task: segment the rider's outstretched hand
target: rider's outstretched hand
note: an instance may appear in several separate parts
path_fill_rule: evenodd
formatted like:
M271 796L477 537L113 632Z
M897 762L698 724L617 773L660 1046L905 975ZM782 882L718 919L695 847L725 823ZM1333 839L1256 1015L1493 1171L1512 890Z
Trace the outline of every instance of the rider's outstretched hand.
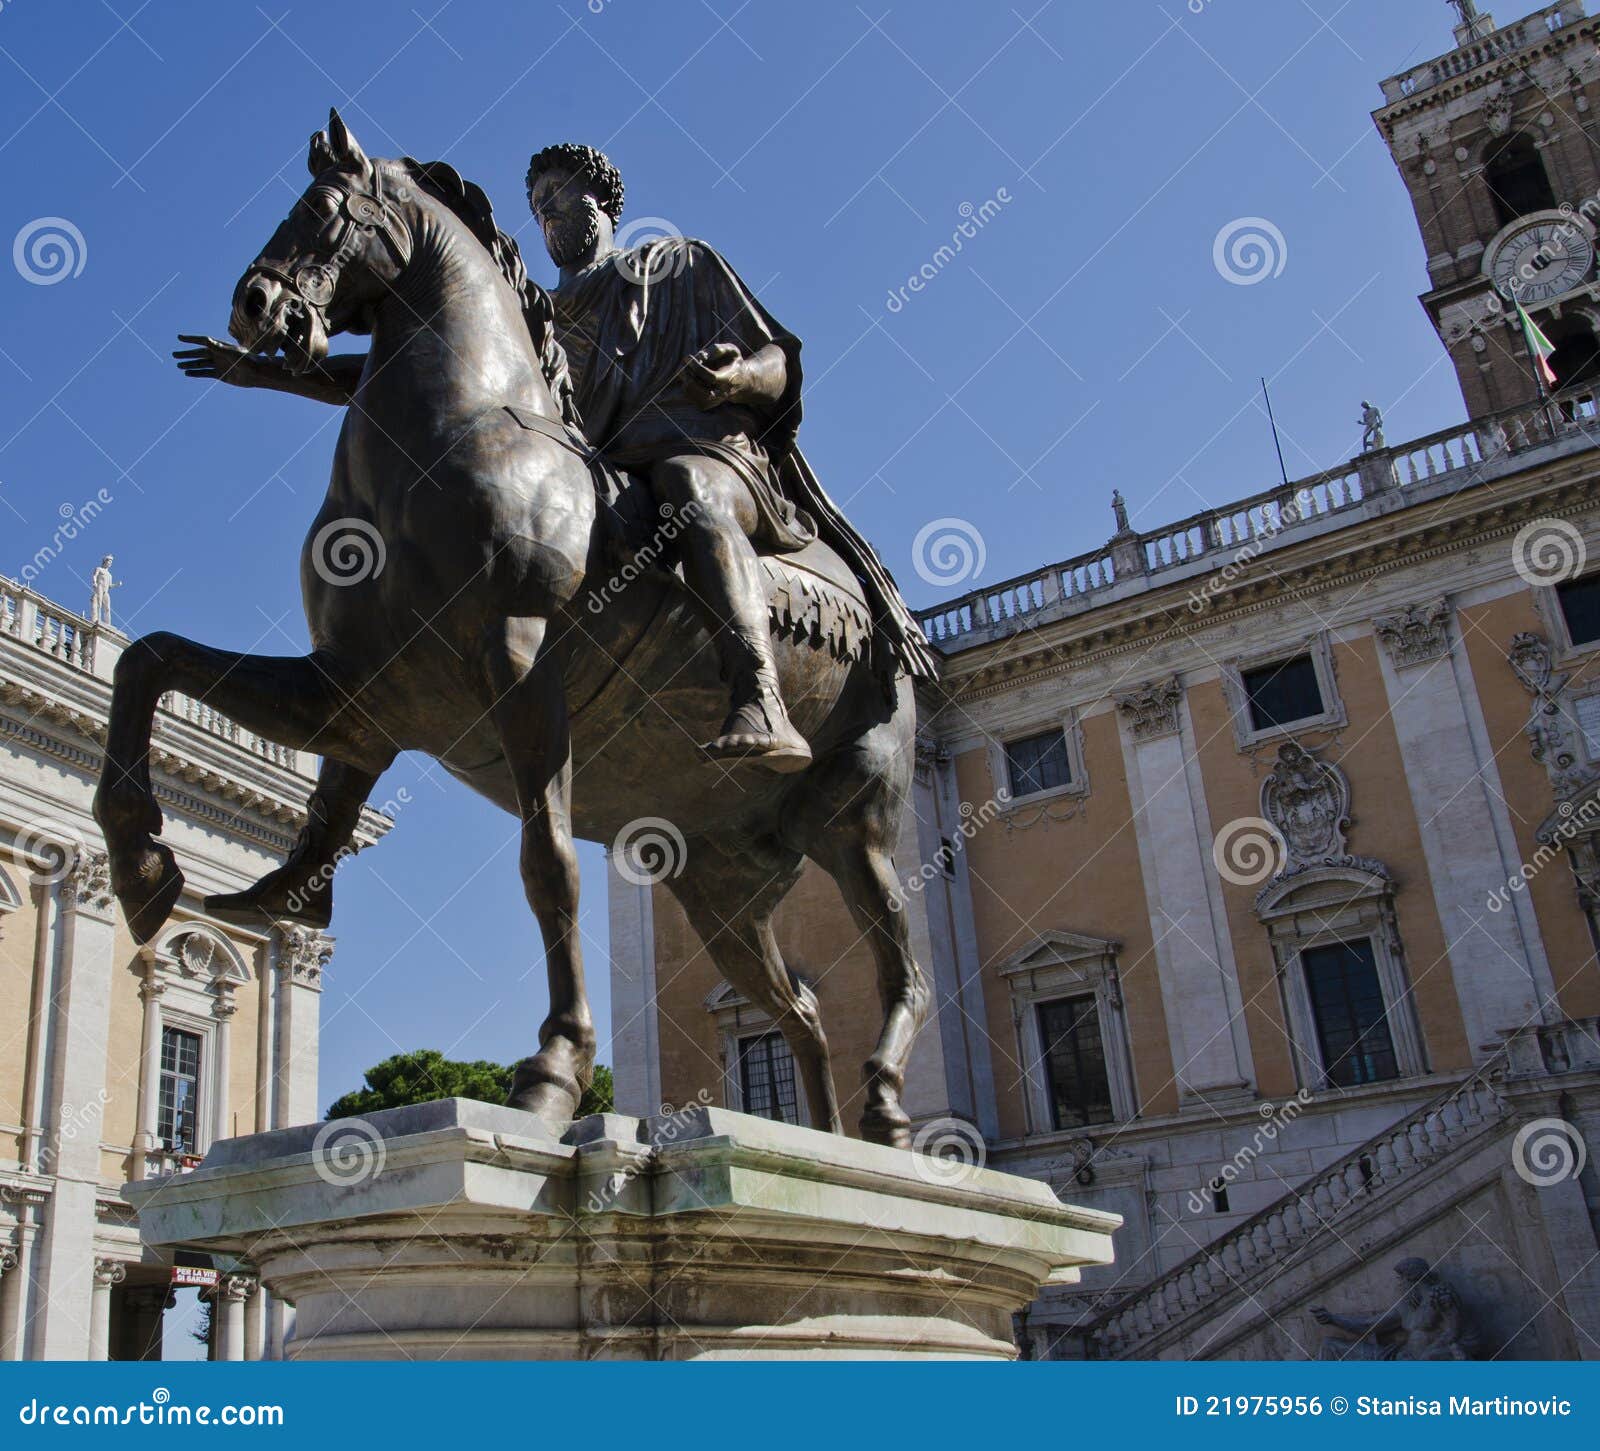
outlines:
M279 364L229 343L203 335L179 335L179 341L193 346L172 353L180 369L189 377L224 381L240 387L264 386L269 375L282 370Z

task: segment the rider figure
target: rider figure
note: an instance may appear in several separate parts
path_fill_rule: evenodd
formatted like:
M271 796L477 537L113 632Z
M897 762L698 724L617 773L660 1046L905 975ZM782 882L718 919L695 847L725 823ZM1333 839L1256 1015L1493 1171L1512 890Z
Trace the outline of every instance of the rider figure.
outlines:
M528 200L561 279L553 294L556 333L568 356L576 403L587 435L610 463L644 476L657 502L680 522L684 578L713 641L732 702L720 735L702 748L713 759L747 759L781 772L802 769L811 759L809 746L790 721L780 694L769 629L766 592L756 550L797 550L816 537L813 522L785 497L774 460L792 451L798 416L798 341L770 316L718 254L704 243L669 235L623 251L614 237L623 202L622 179L607 158L591 147L560 143L533 155L527 175Z

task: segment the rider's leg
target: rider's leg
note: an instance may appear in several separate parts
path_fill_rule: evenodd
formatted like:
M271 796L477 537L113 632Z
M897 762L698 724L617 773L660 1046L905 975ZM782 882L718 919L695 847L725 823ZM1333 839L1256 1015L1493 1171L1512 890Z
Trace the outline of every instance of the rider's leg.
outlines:
M811 750L789 720L781 696L770 637L765 587L757 555L749 539L758 519L747 486L730 468L704 456L692 455L663 460L651 469L651 484L658 498L673 507L682 527L680 538L686 583L696 599L717 650L721 672L731 691L731 710L718 738L702 747L708 756L719 759L746 759L779 771L800 770L811 762Z

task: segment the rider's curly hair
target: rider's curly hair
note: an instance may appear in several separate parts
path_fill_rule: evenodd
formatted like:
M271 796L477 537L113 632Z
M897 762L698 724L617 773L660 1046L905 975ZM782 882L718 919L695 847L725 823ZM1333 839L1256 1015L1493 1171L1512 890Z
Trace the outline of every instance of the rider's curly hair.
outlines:
M583 144L565 142L548 146L532 156L525 180L530 199L536 179L547 171L561 171L572 175L584 182L614 223L619 220L623 210L624 188L620 173L605 155L597 149Z

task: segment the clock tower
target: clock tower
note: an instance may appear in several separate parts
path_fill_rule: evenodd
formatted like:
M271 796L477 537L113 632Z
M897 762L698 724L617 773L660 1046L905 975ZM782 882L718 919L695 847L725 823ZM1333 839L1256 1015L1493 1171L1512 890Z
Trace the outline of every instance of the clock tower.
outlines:
M1600 228L1600 141L1594 129L1600 104L1600 17L1589 19L1581 3L1552 4L1501 27L1470 0L1451 0L1457 15L1454 49L1382 81L1385 104L1373 115L1409 193L1427 251L1430 288L1420 297L1454 365L1469 414L1474 417L1536 400L1539 392L1516 314L1519 301L1551 341L1558 389L1600 381L1600 276L1595 265Z

